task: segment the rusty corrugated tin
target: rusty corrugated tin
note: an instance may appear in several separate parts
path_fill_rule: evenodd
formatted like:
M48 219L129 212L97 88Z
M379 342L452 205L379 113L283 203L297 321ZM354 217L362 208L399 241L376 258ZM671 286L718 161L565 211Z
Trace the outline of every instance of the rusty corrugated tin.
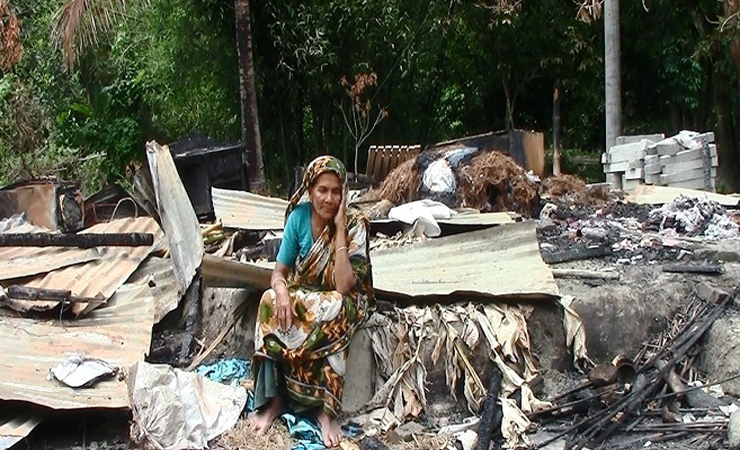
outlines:
M242 191L212 188L212 196L215 215L222 223L224 227L251 230L281 230L284 226L285 214L288 204L287 200L262 196Z
M152 289L152 294L155 298L154 319L154 323L159 323L169 311L176 309L182 297L179 293L176 278L174 273L171 259L151 256L144 261L144 262L132 275L128 282L132 283L141 282L147 282Z
M24 284L24 286L38 288L68 290L78 297L108 299L124 283L151 252L161 244L163 234L157 223L150 217L142 217L135 219L119 219L112 222L100 224L83 231L83 233L151 233L155 235L154 242L151 246L127 247L100 247L101 259L60 269L38 277ZM76 315L85 315L98 305L93 303L81 302L72 303L71 310Z
M100 358L115 366L125 368L136 362L144 359L150 348L155 303L154 290L147 282L130 283L120 287L105 307L100 308L83 318L70 321L61 321L57 318L46 320L36 320L28 318L0 316L0 400L23 401L55 409L129 408L127 389L125 382L116 378L101 381L90 388L72 389L54 380L47 381L46 376L50 368L67 358L71 353L82 352L92 358Z
M163 234L159 226L151 217L121 219L93 226L81 233L151 233L155 235L155 243L151 246L125 247L98 247L100 259L63 268L34 278L22 285L29 287L72 291L73 295L78 297L108 299L124 283L151 252L162 246ZM19 310L49 310L58 304L46 301L41 302L24 301L13 303L13 308ZM77 302L70 307L74 315L84 315L96 307L97 303Z
M425 242L371 252L374 286L377 292L415 297L444 296L456 293L487 296L499 298L551 298L559 296L559 291L550 269L541 258L535 232L534 220L429 240Z
M164 147L152 141L146 144L146 150L162 226L165 232L180 293L185 294L202 262L204 251L203 241L197 217L176 168L168 147Z
M82 249L66 247L0 247L0 281L32 276L69 266L98 259L102 256L97 248ZM49 232L48 229L25 223L6 232L9 233L26 233Z
M0 412L0 450L4 450L8 449L29 435L32 430L43 420L44 414L31 408L26 408L22 411L18 410L22 408L16 408Z

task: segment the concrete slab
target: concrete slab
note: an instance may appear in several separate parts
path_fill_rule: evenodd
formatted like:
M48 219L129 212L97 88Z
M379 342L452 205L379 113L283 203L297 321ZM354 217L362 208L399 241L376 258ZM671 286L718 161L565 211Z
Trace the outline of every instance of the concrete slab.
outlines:
M697 179L685 181L675 182L670 184L670 186L680 188L684 188L701 190L705 190L705 184L703 178L701 179ZM712 178L711 183L712 193L716 187L716 179Z
M666 138L662 132L657 134L632 135L628 136L618 136L616 139L616 145L620 145L634 143L639 142L645 140L652 142L658 142Z
M343 411L350 413L356 412L364 406L373 396L373 381L374 359L371 340L370 336L367 330L361 329L355 333L349 347L349 353L346 365L346 374L342 402Z
M662 173L666 174L682 172L683 171L695 169L703 169L704 165L703 159L696 159L688 161L679 162L674 160L675 157L663 156L660 163L662 169ZM711 167L717 167L718 161L716 157L710 160Z
M638 142L614 146L610 148L608 154L609 163L629 161L644 159L645 155L645 150L649 144L647 140L643 140Z

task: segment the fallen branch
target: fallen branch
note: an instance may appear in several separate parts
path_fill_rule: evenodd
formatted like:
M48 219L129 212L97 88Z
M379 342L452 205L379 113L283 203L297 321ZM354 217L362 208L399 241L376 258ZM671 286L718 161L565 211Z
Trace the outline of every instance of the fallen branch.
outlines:
M154 242L154 235L150 233L0 233L0 247L48 247L52 246L61 247L77 247L82 248L120 246L151 246Z

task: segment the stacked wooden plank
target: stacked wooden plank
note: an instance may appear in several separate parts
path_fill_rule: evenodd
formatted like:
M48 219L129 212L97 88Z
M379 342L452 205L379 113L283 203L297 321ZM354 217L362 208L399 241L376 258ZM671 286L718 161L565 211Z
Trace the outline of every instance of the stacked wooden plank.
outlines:
M631 193L640 184L669 186L714 191L716 184L716 169L718 165L718 158L713 133L699 133L683 131L677 135L666 139L661 135L623 136L618 138L617 145L610 148L608 152L602 155L602 161L607 180L615 186Z

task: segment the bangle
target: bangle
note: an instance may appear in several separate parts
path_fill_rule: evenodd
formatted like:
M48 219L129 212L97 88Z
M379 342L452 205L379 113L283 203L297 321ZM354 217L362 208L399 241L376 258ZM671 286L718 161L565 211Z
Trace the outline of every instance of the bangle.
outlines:
M336 251L337 253L341 251L342 250L348 251L348 248L345 246L341 246L336 249Z
M288 284L286 280L283 278L276 278L276 279L272 281L271 286L273 290L276 290L275 283L279 281L282 281L287 289Z

